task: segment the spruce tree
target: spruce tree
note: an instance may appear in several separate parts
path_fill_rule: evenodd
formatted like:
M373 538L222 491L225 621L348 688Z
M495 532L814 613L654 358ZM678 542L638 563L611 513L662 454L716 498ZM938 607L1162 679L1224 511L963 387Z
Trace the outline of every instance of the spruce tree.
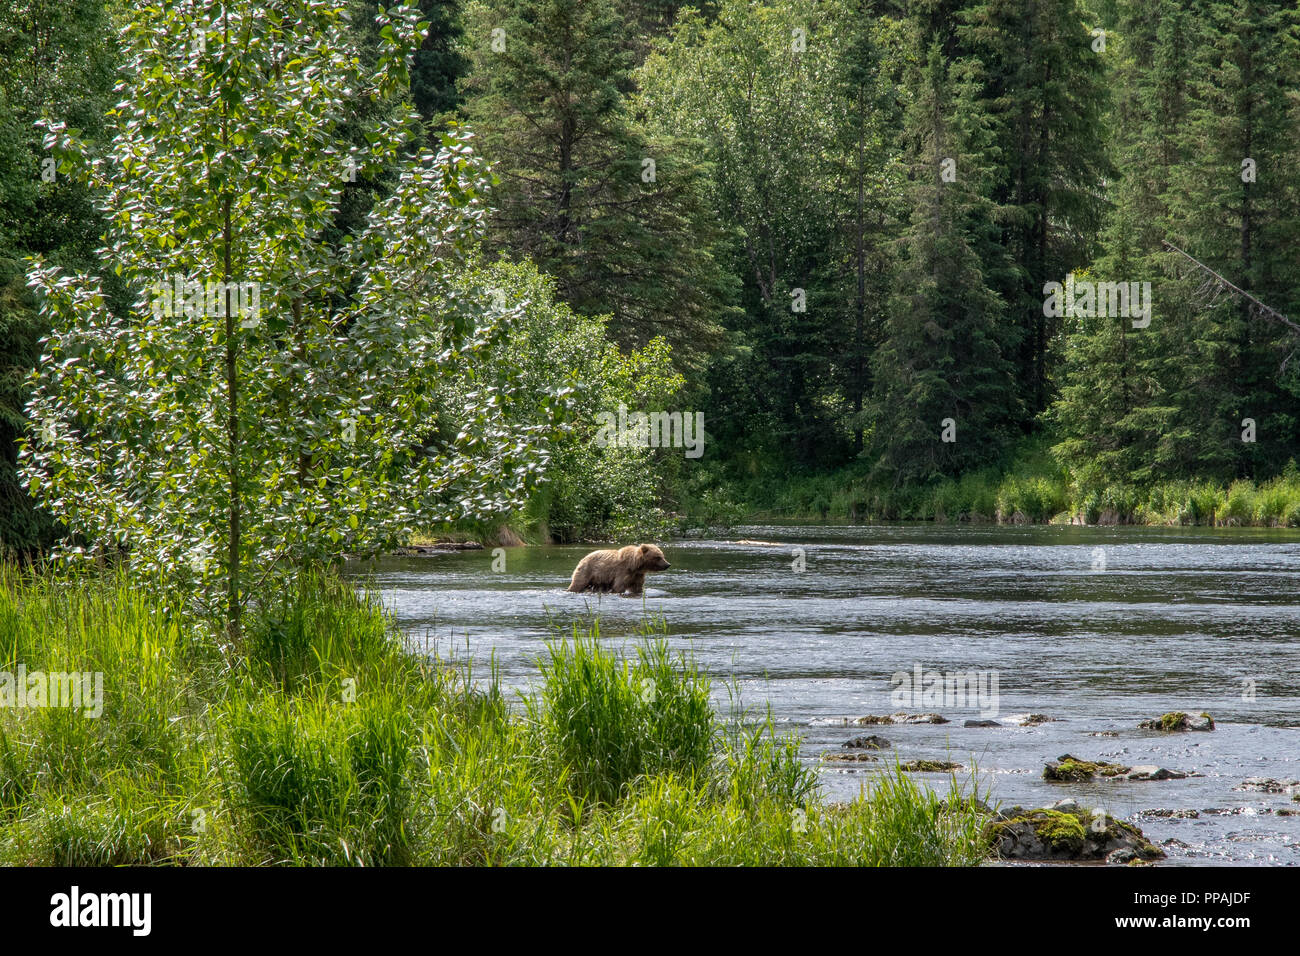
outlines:
M718 342L731 290L714 254L720 235L703 198L703 171L670 136L651 137L635 112L631 31L614 0L493 0L478 7L470 31L474 65L466 86L468 116L485 156L494 162L502 184L495 194L490 244L516 257L529 257L557 280L563 298L581 313L613 315L610 330L623 344L642 345L658 334L666 338L684 364L697 366Z
M1187 438L1178 428L1170 349L1182 350L1185 336L1175 333L1189 321L1188 290L1172 275L1166 276L1163 242L1169 235L1168 187L1171 176L1184 160L1185 144L1178 133L1189 111L1190 55L1198 28L1179 0L1163 0L1154 4L1128 4L1106 26L1114 92L1103 127L1110 132L1107 146L1117 173L1107 194L1111 201L1098 259L1077 274L1084 281L1151 282L1153 306L1150 324L1140 329L1124 316L1065 316L1054 342L1056 398L1047 416L1056 440L1055 452L1083 487L1098 487L1117 482L1146 480L1175 472ZM1064 282L1064 273L1047 280Z
M1252 0L1197 3L1194 14L1203 27L1192 51L1191 109L1181 129L1186 160L1173 171L1169 186L1171 241L1274 308L1294 316L1300 304L1299 212L1296 205L1300 160L1296 145L1298 112L1293 93L1300 83L1297 53L1300 49L1300 15L1292 5ZM1192 322L1178 333L1185 347L1169 355L1177 370L1180 428L1195 449L1188 466L1229 476L1276 474L1297 451L1296 427L1300 422L1300 363L1286 361L1298 344L1287 329L1252 312L1246 299L1219 295L1218 300L1199 295L1192 303ZM1256 442L1242 441L1243 419L1256 422ZM1187 279L1188 292L1199 285L1204 276L1195 273ZM1185 265L1171 255L1170 267L1186 271Z
M459 48L464 34L459 17L459 0L420 0L420 8L423 16L430 25L422 44L414 56L410 70L412 103L426 122L437 123L455 111L462 101L456 84L468 69L468 61Z
M990 282L1006 299L1010 318L1023 329L1016 365L1023 399L1030 414L1043 410L1048 400L1047 344L1055 329L1043 310L1042 284L1090 260L1101 224L1100 188L1107 173L1103 114L1106 92L1102 51L1085 23L1077 0L983 0L966 6L958 13L960 50L981 82L980 98L994 125L998 176L993 199L1000 208L1002 239L985 267ZM1001 252L1009 253L1014 269L1002 269Z
M874 433L869 452L877 460L872 475L877 482L899 484L955 475L968 468L995 460L1004 452L1020 412L1009 354L1015 343L1015 328L1007 322L1005 305L987 283L980 251L994 230L990 125L977 94L977 86L948 63L936 41L911 81L917 95L907 116L906 138L912 157L911 220L902 242L903 265L882 344L875 357L876 392Z

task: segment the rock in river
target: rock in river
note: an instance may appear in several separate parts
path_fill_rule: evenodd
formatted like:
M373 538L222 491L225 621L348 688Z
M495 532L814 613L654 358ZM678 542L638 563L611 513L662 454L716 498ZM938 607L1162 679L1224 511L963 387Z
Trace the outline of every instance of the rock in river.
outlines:
M856 737L844 743L842 746L847 749L865 749L874 750L887 749L892 746L891 742L887 739L883 737L874 735Z
M1002 813L987 826L987 832L993 850L1005 860L1105 860L1112 863L1136 863L1164 858L1164 852L1149 842L1136 826L1117 819L1099 810L1091 811L1078 807L1073 801L1065 801L1053 807L1028 810L1018 807Z
M947 719L936 713L926 713L914 714L901 711L891 715L866 715L854 718L819 718L812 721L817 724L830 725L856 726L922 724L941 724L948 723Z
M848 762L872 762L880 760L877 756L862 752L850 752L846 753L838 752L827 752L822 755L823 761Z
M1198 773L1173 770L1153 765L1146 765L1130 767L1114 763L1086 761L1066 753L1045 765L1043 779L1056 782L1083 782L1101 778L1129 781L1153 781L1183 779L1190 776L1202 776Z
M1060 718L1054 718L1047 715L1036 713L1028 713L1030 714L1013 715L1007 718L1011 723L1018 726L1031 727L1051 722L1059 722Z
M923 760L914 760L900 764L900 769L906 772L946 772L963 769L959 763L947 761Z
M1043 773L1043 779L1056 782L1076 782L1089 781L1098 776L1113 777L1128 773L1131 768L1117 764L1082 760L1067 753L1046 764Z
M1155 781L1177 779L1184 779L1190 776L1201 776L1196 774L1160 767L1156 765L1143 765L1133 767L1126 773L1113 777L1117 779L1135 781Z
M1141 721L1138 726L1142 729L1148 729L1166 732L1213 731L1216 727L1210 714L1203 712L1198 715L1192 715L1182 712L1171 712L1154 719Z
M1237 791L1258 792L1262 793L1279 794L1291 792L1295 792L1295 788L1300 785L1300 781L1294 780L1279 780L1263 777L1249 777L1244 780L1241 785L1232 789Z

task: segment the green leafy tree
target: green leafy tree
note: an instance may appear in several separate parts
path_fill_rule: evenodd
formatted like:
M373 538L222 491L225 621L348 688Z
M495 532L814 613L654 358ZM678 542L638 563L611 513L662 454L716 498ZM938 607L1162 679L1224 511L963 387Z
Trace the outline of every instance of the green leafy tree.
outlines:
M339 2L291 0L255 7L169 0L134 10L125 34L130 83L110 119L114 136L104 156L93 156L56 125L49 135L67 164L86 156L85 173L102 190L109 224L103 262L137 295L131 309L111 311L99 275L67 275L37 260L30 274L52 326L28 408L33 431L23 454L23 475L32 493L88 542L87 552L119 550L145 576L193 582L223 612L230 637L239 640L243 607L268 579L295 573L305 563L389 546L420 526L498 512L522 494L541 465L553 408L549 398L486 383L451 410L439 407L440 381L475 351L487 348L509 309L457 295L453 283L485 218L486 174L461 132L448 133L437 155L423 150L419 116L409 109L369 130L367 151L345 154L338 137L354 99L405 95L408 61L424 30L413 5L382 15L377 72L362 70ZM368 170L400 166L395 190L370 211L363 231L338 243L326 239L349 164ZM518 403L531 403L537 413L529 422Z
M672 363L671 349L664 339L654 339L643 348L623 351L607 336L608 316L587 316L574 311L558 298L554 280L528 262L512 263L504 260L467 271L462 284L472 296L501 296L522 305L494 346L477 356L450 390L457 392L476 387L476 382L500 369L518 370L515 387L535 393L558 386L571 389L562 432L551 444L548 466L523 515L544 536L567 541L652 537L663 534L667 520L661 504L683 459L681 449L598 443L598 414L617 411L620 404L632 410L672 410L685 382Z
M698 142L712 170L711 199L718 219L735 225L729 269L742 280L744 315L735 322L730 350L713 365L709 381L720 441L734 457L779 458L787 464L810 464L833 457L847 445L845 367L855 368L854 313L843 276L843 258L827 251L838 248L842 215L836 188L845 176L844 164L834 165L842 132L834 124L845 115L834 84L844 67L839 33L848 15L836 4L811 8L791 0L759 4L738 1L721 3L714 21L690 9L680 12L671 39L653 53L642 70L643 100L653 106L656 121Z

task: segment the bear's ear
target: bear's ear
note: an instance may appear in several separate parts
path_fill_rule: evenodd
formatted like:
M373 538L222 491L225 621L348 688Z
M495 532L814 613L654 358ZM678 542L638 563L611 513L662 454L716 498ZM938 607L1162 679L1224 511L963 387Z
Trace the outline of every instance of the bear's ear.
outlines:
M648 553L650 549L650 546L646 544L642 544L639 549L641 553Z

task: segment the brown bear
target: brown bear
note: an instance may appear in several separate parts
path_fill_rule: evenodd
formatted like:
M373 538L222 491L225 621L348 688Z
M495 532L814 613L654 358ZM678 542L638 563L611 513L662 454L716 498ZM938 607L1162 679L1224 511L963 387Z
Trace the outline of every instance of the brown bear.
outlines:
M637 596L642 594L646 572L667 570L670 566L660 548L653 545L644 544L627 546L620 549L599 550L588 554L579 563L573 574L568 591L577 593L589 591Z

